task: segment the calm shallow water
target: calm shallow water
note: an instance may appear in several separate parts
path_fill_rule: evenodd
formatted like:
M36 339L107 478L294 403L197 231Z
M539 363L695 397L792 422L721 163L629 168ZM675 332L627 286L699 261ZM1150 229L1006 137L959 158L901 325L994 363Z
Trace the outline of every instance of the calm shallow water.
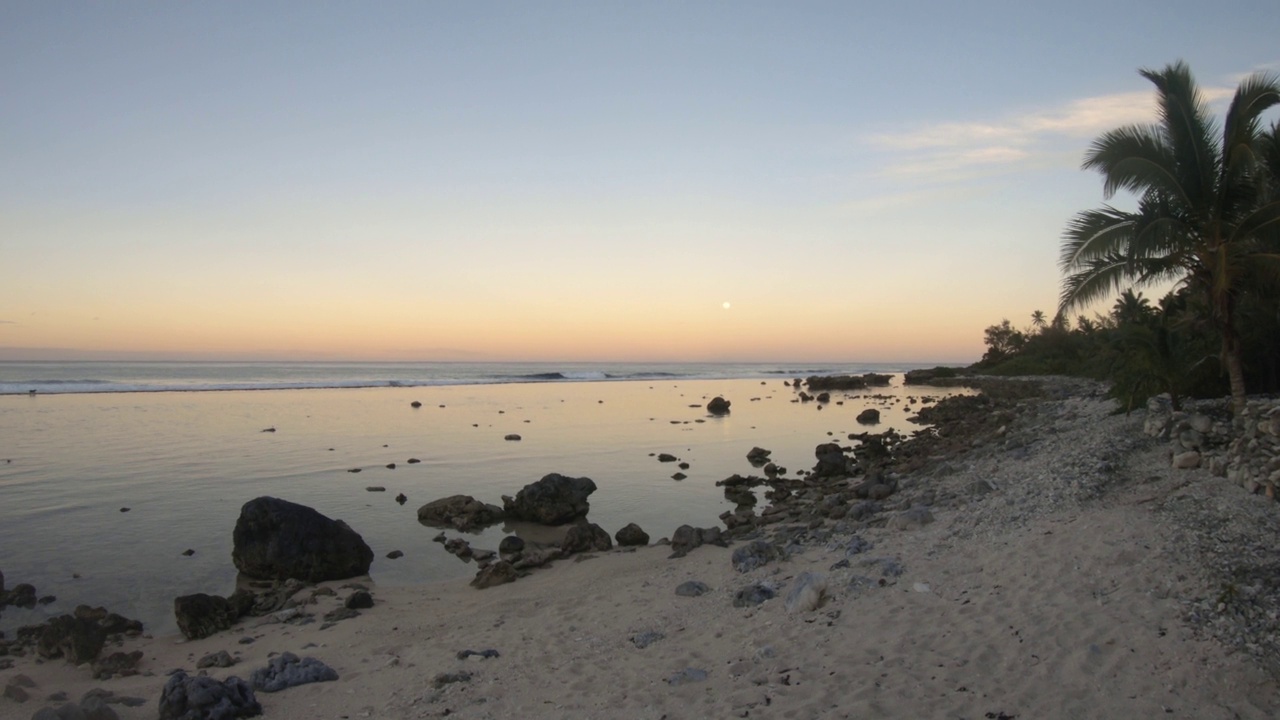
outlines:
M590 477L598 484L589 518L611 534L630 521L640 524L656 541L684 523L709 527L730 506L714 483L734 473L755 473L744 457L755 444L773 450L773 459L791 471L812 468L814 445L864 430L853 418L866 407L880 407L884 419L875 431L891 426L910 433L905 398L942 393L902 389L900 376L892 388L832 396L844 405L799 404L781 380L705 380L562 383L184 393L176 392L0 396L0 568L9 587L25 581L59 600L35 611L3 610L0 626L8 630L89 602L143 620L151 632L173 632L172 598L197 591L225 595L235 588L230 539L241 505L256 496L270 495L301 503L349 523L376 552L371 575L379 585L409 585L474 574L475 568L448 555L430 539L440 531L418 524L415 510L431 500L461 492L495 504L549 472ZM495 548L502 535L525 528L496 526L468 539L477 547ZM717 394L733 401L731 415L709 418L702 406ZM651 456L669 452L692 464L683 482L670 478L678 469ZM393 549L406 553L397 561L384 558ZM410 499L403 507L393 500L401 491ZM503 441L510 432L522 435L520 442ZM386 492L366 492L366 486L385 486Z

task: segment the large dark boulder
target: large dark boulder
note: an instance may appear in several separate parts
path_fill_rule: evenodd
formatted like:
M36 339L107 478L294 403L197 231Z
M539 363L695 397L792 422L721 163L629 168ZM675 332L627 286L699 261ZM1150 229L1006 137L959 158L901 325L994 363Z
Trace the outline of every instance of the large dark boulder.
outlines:
M223 682L208 676L188 677L185 672L179 670L170 676L161 692L158 717L162 720L230 720L261 715L262 709L256 698L252 687L244 681L234 676Z
M295 578L311 582L344 579L367 574L373 559L373 552L360 535L340 520L333 520L308 507L272 497L260 497L248 502L243 506L234 530L233 562L239 571L252 578L279 580Z
M546 525L560 525L586 516L589 510L588 496L597 489L596 485L589 477L573 478L553 473L545 476L540 480L524 487L515 497L503 496L504 510L509 518L526 520Z
M709 413L716 415L723 415L730 412L731 402L720 396L716 396L707 404L706 408Z
M420 523L437 527L451 527L462 532L470 532L501 521L504 516L503 510L495 505L483 503L468 495L455 495L436 500L418 508L418 518Z

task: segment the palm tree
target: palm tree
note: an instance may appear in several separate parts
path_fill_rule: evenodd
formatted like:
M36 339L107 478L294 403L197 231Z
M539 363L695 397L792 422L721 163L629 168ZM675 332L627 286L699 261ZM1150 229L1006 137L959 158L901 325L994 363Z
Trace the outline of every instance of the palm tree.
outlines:
M1138 323L1149 317L1152 313L1149 301L1139 292L1135 293L1132 289L1126 289L1121 294L1112 308L1112 316L1120 323Z
M1045 314L1042 310L1036 310L1031 314L1032 326L1038 330L1042 330L1048 325Z
M1079 213L1068 224L1061 247L1060 266L1065 275L1060 301L1060 310L1087 305L1127 285L1140 286L1176 280L1206 300L1210 318L1221 339L1221 356L1230 382L1233 411L1242 411L1246 397L1240 342L1235 323L1235 306L1242 278L1280 267L1280 255L1266 253L1261 237L1280 223L1280 200L1266 191L1266 169L1258 154L1261 149L1260 115L1280 101L1280 80L1270 74L1254 74L1239 83L1220 135L1187 65L1179 61L1159 71L1141 70L1141 74L1156 86L1160 120L1158 124L1121 127L1097 137L1087 153L1082 167L1099 171L1104 179L1104 197L1109 199L1120 189L1137 195L1137 210L1129 211L1109 206Z

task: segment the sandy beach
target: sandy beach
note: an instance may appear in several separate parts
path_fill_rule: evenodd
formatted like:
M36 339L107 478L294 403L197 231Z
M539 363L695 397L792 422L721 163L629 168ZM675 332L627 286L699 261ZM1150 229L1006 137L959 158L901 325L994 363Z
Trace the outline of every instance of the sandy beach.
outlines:
M225 650L236 664L206 669L213 678L246 677L282 652L316 658L335 670L340 679L256 694L265 718L850 718L883 717L978 718L1270 718L1280 715L1276 670L1265 648L1245 652L1187 617L1222 592L1217 568L1187 537L1203 530L1186 524L1209 515L1273 548L1280 544L1276 505L1198 469L1172 469L1168 444L1142 435L1143 412L1118 416L1095 384L1056 380L1047 396L1013 401L969 423L970 434L924 448L897 469L898 492L870 519L769 525L758 532L787 550L789 556L740 574L730 558L747 541L697 547L679 559L664 545L576 555L508 584L478 591L462 578L419 588L384 588L356 579L305 589L296 596L313 623L249 617L231 630L199 640L144 635L103 651L141 651L140 674L94 681L89 668L27 655L1 658L0 685L23 688L0 697L0 718L25 718L101 687L119 718L154 718L161 689L175 668L195 675L200 658ZM817 609L788 609L788 594L805 572L820 576L825 589ZM375 605L344 621L322 621L359 583L371 591ZM753 582L770 585L778 597L745 607L734 606L735 594ZM708 586L698 597L675 593L688 580Z

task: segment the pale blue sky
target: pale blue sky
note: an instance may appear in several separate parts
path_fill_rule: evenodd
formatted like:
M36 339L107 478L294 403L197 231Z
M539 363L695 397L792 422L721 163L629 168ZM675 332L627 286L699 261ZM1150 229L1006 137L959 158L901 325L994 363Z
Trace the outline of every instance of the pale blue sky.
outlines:
M981 328L1006 316L1023 325L1034 308L1052 312L1058 293L1057 250L1060 231L1073 212L1102 203L1099 179L1077 169L1087 143L1103 129L1150 118L1150 87L1136 71L1185 59L1204 88L1220 100L1244 73L1280 69L1280 14L1272 3L877 3L102 3L0 2L0 263L0 358L43 348L181 356L430 359L679 359L974 360L981 354Z

